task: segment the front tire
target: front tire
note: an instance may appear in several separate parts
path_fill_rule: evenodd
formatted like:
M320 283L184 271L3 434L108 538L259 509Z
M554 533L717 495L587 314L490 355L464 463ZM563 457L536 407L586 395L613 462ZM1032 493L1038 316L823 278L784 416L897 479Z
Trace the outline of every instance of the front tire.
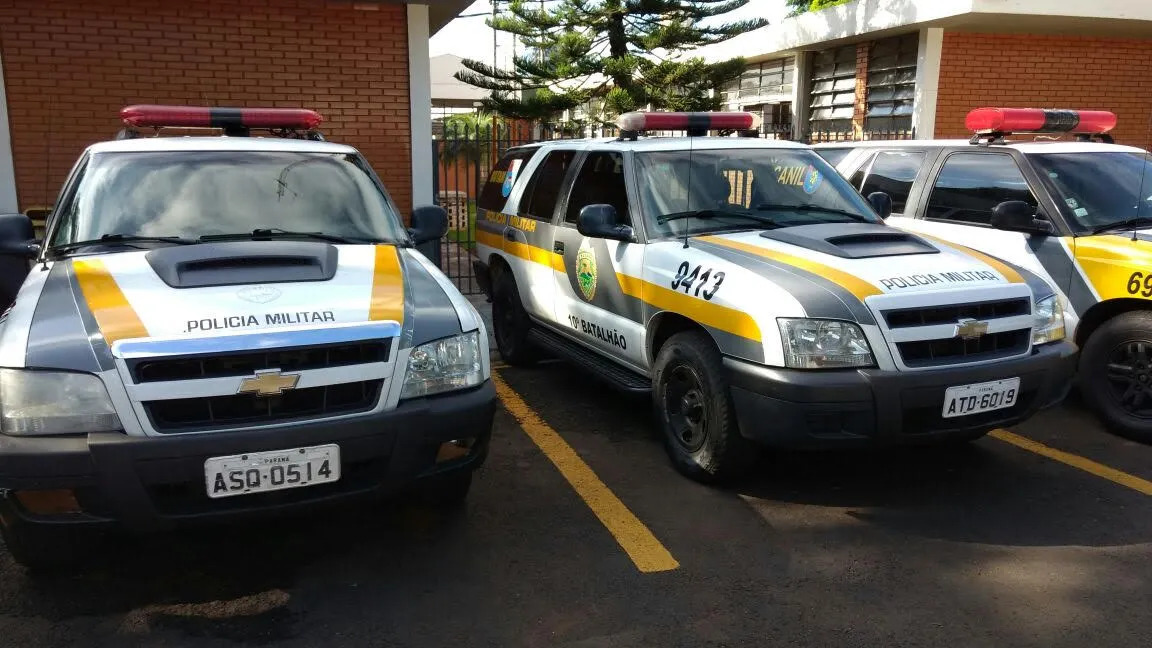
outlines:
M1152 312L1133 311L1121 314L1106 322L1093 332L1081 352L1079 372L1080 391L1086 403L1102 420L1109 430L1121 436L1141 443L1152 444Z
M527 339L532 326L531 320L521 300L513 273L509 268L503 268L497 271L493 284L493 302L492 306L493 332L498 350L506 363L515 366L524 366L534 364L538 358L538 352Z
M662 431L665 448L675 468L687 477L703 483L718 483L735 479L745 474L755 462L759 449L741 435L728 384L723 374L721 357L712 339L703 331L688 331L671 336L659 351L655 364L653 391L655 413Z

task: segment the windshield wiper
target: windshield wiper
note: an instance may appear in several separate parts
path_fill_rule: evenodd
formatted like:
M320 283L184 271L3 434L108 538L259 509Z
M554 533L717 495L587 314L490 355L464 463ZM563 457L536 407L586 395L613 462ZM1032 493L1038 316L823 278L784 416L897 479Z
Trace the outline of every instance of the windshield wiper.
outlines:
M258 228L248 232L204 235L199 238L200 241L217 241L249 239L253 240L277 238L290 238L297 237L308 238L336 243L349 244L371 242L377 242L370 239L357 239L318 232L291 231L278 228Z
M875 223L872 219L857 213L839 209L825 207L809 203L792 205L784 204L764 203L756 206L756 210L761 211L786 211L826 213L845 216L859 222L870 223Z
M103 245L115 245L148 242L168 243L178 245L188 245L198 243L196 240L174 236L163 236L159 237L118 234L107 234L98 239L72 242L53 246L47 251L51 252L64 253L74 251L83 247Z
M1152 226L1152 217L1144 216L1139 216L1094 228L1091 232L1093 234L1098 234L1114 230L1119 230L1132 228L1136 228L1142 225L1147 225Z
M709 219L720 217L731 217L744 218L775 227L780 226L777 222L769 217L751 213L731 211L722 209L713 208L707 209L692 210L667 214L657 217L657 223L662 224L676 220L682 220L690 218Z

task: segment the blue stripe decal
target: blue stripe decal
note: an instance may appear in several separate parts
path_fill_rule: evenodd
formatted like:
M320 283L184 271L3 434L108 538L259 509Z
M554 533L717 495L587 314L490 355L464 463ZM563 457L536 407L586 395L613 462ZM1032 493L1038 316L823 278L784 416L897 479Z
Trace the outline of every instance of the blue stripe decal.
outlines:
M353 325L311 329L285 330L267 330L241 334L195 338L119 340L112 345L112 353L116 358L129 359L202 354L238 352L268 349L345 343L398 337L401 331L399 323L391 321L382 321Z

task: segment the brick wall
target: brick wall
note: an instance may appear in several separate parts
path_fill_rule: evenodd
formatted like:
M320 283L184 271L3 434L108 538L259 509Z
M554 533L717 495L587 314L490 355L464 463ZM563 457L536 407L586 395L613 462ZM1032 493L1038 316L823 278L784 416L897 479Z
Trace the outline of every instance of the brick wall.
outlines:
M1130 40L1084 37L946 32L944 36L935 133L938 138L971 136L964 128L964 117L971 108L986 106L1009 107L1034 107L1111 110L1117 114L1118 124L1113 133L1118 142L1152 149L1152 40Z
M856 67L854 105L854 112L852 120L853 130L857 138L862 138L864 129L867 111L868 77L869 56L871 49L871 42L863 42L856 45Z
M118 109L133 103L298 107L317 109L325 118L322 129L330 140L354 145L365 154L404 213L412 206L406 12L404 5L357 3L341 0L199 0L179 2L147 2L139 0L0 0L0 52L4 68L20 209L52 203L70 167L87 144L111 138L121 126Z

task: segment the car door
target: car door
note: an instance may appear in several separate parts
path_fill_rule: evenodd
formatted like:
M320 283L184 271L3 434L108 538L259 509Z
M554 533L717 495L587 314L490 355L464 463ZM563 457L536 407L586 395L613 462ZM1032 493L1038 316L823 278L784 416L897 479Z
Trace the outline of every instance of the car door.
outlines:
M490 192L494 202L504 205L500 213L485 212L477 228L499 231L499 238L491 245L499 245L514 273L524 307L533 317L554 323L554 273L558 267L551 249L553 237L553 224L563 187L576 154L574 150L553 149L540 152L533 160L502 160L493 173L496 181L490 181L481 195L482 202ZM516 183L516 174L520 171L529 174L526 182ZM502 164L508 167L503 176L495 176ZM488 238L479 237L483 243Z
M1051 254L1068 255L1059 236L1005 231L991 226L992 211L999 203L1015 200L1026 202L1036 210L1038 217L1045 218L1035 190L1016 159L1009 150L947 151L938 161L917 202L912 218L892 219L893 225L975 249L1025 268L1044 278L1057 290L1065 292L1070 280L1071 264L1062 264L1068 270L1052 275L1041 261Z
M634 214L638 213L629 196L624 153L617 151L590 151L581 161L556 224L553 251L562 257L564 272L555 274L556 285L554 293L556 320L569 335L614 358L639 370L646 368L646 353L643 341L644 327L641 301L626 294L621 284L620 274L636 275L643 262L644 247L639 241L628 242L585 237L576 229L580 210L591 204L609 204L616 210L617 224L635 227Z
M914 204L937 156L937 151L926 149L897 148L895 149L869 150L861 157L848 177L851 184L865 197L876 192L882 192L888 194L892 201L892 219L903 219L909 203Z

